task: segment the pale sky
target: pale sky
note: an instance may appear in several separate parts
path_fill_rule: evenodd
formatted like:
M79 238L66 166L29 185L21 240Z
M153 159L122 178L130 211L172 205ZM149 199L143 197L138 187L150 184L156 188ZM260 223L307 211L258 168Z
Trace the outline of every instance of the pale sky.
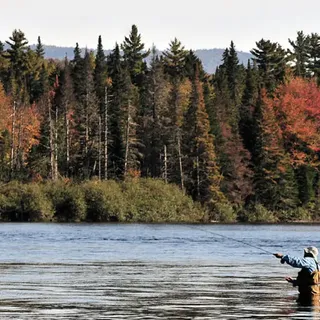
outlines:
M295 39L297 31L302 30L306 33L320 32L320 0L314 0L301 1L295 0L184 0L76 0L0 0L1 17L0 22L0 38L2 42L8 39L14 29L20 29L25 33L30 44L36 43L39 34L44 44L73 47L77 41L81 47L96 48L98 35L102 36L104 49L113 49L115 42L121 43L125 36L129 34L132 24L136 24L147 48L155 44L158 49L162 50L168 47L168 43L176 36L187 49L200 49L223 48L228 47L232 39L235 43L237 50L248 51L255 47L255 42L263 38L277 42L288 48L288 38Z

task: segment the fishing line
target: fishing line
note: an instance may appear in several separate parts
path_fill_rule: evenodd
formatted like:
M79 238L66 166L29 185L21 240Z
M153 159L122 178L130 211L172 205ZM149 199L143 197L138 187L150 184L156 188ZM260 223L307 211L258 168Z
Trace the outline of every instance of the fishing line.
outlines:
M195 226L195 227L196 228L204 232L205 232L222 237L223 238L229 239L239 243L244 244L248 246L252 247L264 252L264 253L271 254L273 255L274 253L265 249L262 248L248 243L244 241L240 240L230 237L214 232L204 229L200 227ZM190 228L194 228L194 227L190 227Z

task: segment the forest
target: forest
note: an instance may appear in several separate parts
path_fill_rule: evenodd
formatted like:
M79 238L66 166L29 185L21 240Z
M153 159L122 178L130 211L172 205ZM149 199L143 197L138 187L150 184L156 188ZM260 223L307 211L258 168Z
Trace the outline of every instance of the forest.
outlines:
M240 64L234 42L225 49L221 63L213 74L206 73L199 58L176 38L169 43L168 48L160 56L155 47L146 49L136 25L132 25L130 34L106 56L100 35L96 51L82 51L76 42L73 60L44 59L44 46L39 36L36 48L32 51L22 30L14 30L8 41L0 42L0 219L4 221L63 221L180 222L217 221L262 222L318 221L320 217L320 121L320 37L317 33L305 34L300 30L295 39L289 39L288 50L272 40L260 39L251 51L253 57L246 65Z

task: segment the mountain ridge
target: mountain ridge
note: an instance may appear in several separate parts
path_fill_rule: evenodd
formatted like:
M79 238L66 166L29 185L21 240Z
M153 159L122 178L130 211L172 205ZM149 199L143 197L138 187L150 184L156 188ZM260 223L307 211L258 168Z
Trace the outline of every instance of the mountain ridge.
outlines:
M211 49L201 49L193 50L194 52L202 62L204 68L206 72L210 73L214 73L216 69L222 62L222 55L225 49L213 48ZM62 59L66 56L71 60L74 56L74 52L73 54L74 47L64 47L52 45L43 45L45 52L45 58L58 59ZM239 62L246 66L249 59L253 58L252 57L251 53L246 52L242 51L238 51ZM112 50L105 50L107 56ZM36 45L30 45L31 49L35 49ZM81 48L83 54L85 52L86 48ZM90 51L95 51L95 49L87 48ZM158 51L160 55L162 51Z

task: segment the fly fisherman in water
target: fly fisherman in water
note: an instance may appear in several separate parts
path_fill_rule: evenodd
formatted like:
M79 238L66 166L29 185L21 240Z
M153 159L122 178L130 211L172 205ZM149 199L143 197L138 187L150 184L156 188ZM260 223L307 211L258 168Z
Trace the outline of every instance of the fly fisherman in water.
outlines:
M319 301L319 266L317 261L318 251L317 247L309 247L304 249L304 257L302 258L295 257L278 253L274 254L274 256L280 259L282 264L286 263L296 268L301 268L297 278L295 280L290 277L286 277L286 281L293 284L294 287L298 286L299 293L300 293L298 301L304 304L315 303Z

